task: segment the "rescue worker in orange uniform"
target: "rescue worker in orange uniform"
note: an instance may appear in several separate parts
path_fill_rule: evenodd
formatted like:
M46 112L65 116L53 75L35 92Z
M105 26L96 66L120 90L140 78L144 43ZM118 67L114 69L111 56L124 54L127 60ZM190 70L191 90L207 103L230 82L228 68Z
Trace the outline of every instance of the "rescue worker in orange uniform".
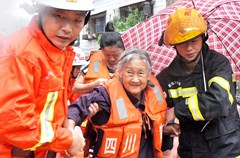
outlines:
M173 46L176 49L177 55L169 66L156 76L167 95L166 100L170 109L166 113L166 128L173 127L172 134L179 135L179 140L178 153L181 158L231 158L240 157L240 129L239 125L240 119L237 111L236 92L236 84L234 81L232 69L228 59L223 55L209 48L206 42L207 38L207 23L202 16L197 10L188 8L178 8L175 12L171 14L167 22L166 29L164 36L164 44ZM171 139L163 139L163 146L165 147L171 143ZM178 128L174 122L175 116L179 121L180 131L176 130Z
M70 130L62 127L64 121L67 115L67 87L72 64L75 54L70 44L77 38L80 32L90 17L90 13L93 8L93 0L37 0L36 4L38 15L34 15L28 27L22 29L10 36L5 38L0 45L0 65L2 68L0 71L1 80L0 87L5 92L0 95L0 152L0 158L22 157L27 158L42 158L46 157L48 150L59 152L63 152L70 156L76 155L84 146L84 139L80 130Z
M75 100L81 96L82 95L78 93L74 93L72 90L72 89L77 77L79 76L82 66L86 64L87 63L85 59L85 55L83 51L79 48L77 47L73 47L76 54L73 62L72 67L71 73L68 86L68 98L69 104L71 104L75 102Z
M137 158L162 158L161 146L162 140L162 129L165 119L165 111L167 106L161 89L155 77L151 73L152 71L150 58L146 52L138 49L129 49L118 63L117 76L107 82L102 86L95 88L92 93L84 94L73 104L69 106L69 110L68 119L65 123L65 127L72 129L77 125L80 125L85 118L89 115L88 107L92 102L96 102L99 106L101 110L99 111L90 119L93 124L95 131L97 131L97 139L95 141L94 146L93 157L108 157L115 158L119 157L124 158L128 157Z
M100 41L100 50L94 50L91 54L89 64L84 67L81 74L77 79L74 85L73 90L75 93L85 93L90 92L96 87L103 84L106 81L113 75L116 69L116 66L119 60L122 56L124 54L124 50L125 50L124 46L120 33L116 32L106 32L102 34Z

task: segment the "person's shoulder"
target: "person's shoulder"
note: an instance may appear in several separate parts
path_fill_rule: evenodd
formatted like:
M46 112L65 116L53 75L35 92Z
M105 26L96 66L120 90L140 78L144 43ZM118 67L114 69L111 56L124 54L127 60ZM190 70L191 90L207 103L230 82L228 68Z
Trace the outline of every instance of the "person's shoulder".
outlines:
M98 54L103 52L100 50L91 50L90 53L90 57L91 55L95 55Z
M15 56L19 54L19 53L23 53L30 41L31 41L32 37L32 36L30 32L27 28L23 28L6 37L4 39L1 43L0 48L1 52L1 56Z
M160 82L165 79L167 79L169 75L168 73L169 69L168 71L169 68L167 67L165 68L159 72L156 76L157 80Z
M219 59L228 60L226 56L225 56L219 52L213 49L209 48L210 47L206 44L204 44L202 50L203 54L206 54L207 57L214 60Z
M229 61L225 55L221 54L221 53L216 51L216 50L209 49L209 56L210 60L213 60L215 62L225 62L223 61L228 62L229 62Z
M100 50L91 50L90 53L89 58L86 60L92 61L97 59L102 58L102 51Z

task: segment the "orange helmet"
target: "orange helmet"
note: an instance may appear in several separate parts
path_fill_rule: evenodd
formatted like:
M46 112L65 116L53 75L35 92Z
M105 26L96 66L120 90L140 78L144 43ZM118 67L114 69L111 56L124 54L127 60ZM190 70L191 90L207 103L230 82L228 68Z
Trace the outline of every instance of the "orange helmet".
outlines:
M167 22L166 26L166 30L164 34L164 44L167 45L174 45L182 43L198 36L206 32L207 30L207 23L203 18L201 14L196 10L191 8L178 8L175 12L171 14Z

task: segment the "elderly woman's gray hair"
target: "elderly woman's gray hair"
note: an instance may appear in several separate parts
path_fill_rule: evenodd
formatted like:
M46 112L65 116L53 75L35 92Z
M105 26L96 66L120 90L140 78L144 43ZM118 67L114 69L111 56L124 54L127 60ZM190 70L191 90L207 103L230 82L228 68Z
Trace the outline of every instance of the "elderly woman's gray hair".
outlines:
M131 48L126 50L124 55L122 57L118 63L117 68L120 75L125 65L134 58L136 58L136 57L142 60L146 63L148 76L150 76L152 71L152 67L150 58L147 52L137 48Z

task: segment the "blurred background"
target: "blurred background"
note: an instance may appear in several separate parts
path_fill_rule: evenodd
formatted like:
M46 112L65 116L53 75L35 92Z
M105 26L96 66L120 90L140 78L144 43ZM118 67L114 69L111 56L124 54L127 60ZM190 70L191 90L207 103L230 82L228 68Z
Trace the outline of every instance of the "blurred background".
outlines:
M14 32L20 28L28 25L29 22L32 16L33 10L32 6L31 8L32 2L31 0L11 0L9 1L1 1L0 4L0 32L1 32L6 35L8 35Z

